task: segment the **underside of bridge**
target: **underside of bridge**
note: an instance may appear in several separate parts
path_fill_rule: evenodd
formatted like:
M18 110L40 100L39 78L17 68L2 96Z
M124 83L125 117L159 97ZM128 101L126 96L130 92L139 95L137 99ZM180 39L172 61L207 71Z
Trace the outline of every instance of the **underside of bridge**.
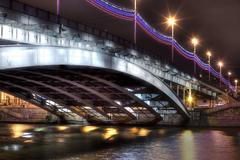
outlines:
M76 114L84 118L88 121L94 123L107 123L114 124L118 123L131 124L156 123L162 120L165 116L170 114L175 115L181 114L178 109L175 103L161 91L152 85L129 75L120 72L99 68L60 65L56 66L33 67L9 69L0 71L0 82L1 90L21 98L38 106L54 114L65 120L67 116Z

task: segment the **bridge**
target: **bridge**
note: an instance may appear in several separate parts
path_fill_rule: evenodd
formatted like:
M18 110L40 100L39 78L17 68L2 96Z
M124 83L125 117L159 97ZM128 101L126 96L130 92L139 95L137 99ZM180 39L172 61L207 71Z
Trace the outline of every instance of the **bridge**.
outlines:
M220 99L223 103L230 102L236 102L233 96L234 92L233 86L221 75L211 67L204 63L200 59L184 49L174 40L175 50L180 53L187 52L182 56L194 61L206 72L210 70L213 76L213 83L217 83L220 76L223 84L221 89L217 85L211 84L206 80L197 78L177 69L169 64L165 64L159 60L151 58L148 54L133 45L129 45L130 42L106 32L66 19L61 19L58 15L12 0L7 2L0 2L0 11L2 16L0 18L0 37L1 41L0 56L0 90L13 96L18 97L51 113L63 120L67 120L71 117L79 116L92 123L131 124L146 124L157 123L165 120L170 117L177 117L177 123L183 123L189 120L191 116L190 112L191 108L187 101L187 97L192 91L199 100L195 102L194 106L214 106ZM94 6L123 19L131 20L134 13L130 10L125 10L121 13L116 6L109 4L104 1L97 1L89 0L88 2ZM161 38L168 45L173 40L166 36L162 36L153 30L149 30L155 35L155 39ZM138 15L138 25L144 29L143 25L148 28L151 27Z

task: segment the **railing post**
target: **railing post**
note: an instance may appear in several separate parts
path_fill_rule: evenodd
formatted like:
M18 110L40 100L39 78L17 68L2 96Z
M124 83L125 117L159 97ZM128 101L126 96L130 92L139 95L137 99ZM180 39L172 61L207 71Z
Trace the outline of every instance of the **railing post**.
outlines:
M179 90L180 86L178 84L177 86L177 96L179 96Z
M186 87L184 87L183 90L183 103L186 104L185 101L186 91Z

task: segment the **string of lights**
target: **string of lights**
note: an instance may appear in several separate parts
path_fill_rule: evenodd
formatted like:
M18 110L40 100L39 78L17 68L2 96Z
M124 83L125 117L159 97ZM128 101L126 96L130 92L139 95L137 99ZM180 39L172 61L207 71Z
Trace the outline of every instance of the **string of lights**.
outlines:
M143 19L139 13L137 13L136 21L137 21L138 26L150 36L157 41L161 43L169 45L173 45L173 46L177 52L187 59L190 60L194 61L200 68L206 71L209 71L214 77L219 78L220 78L220 81L234 91L235 87L232 85L230 81L226 79L218 72L208 63L203 62L197 55L192 52L189 51L184 48L172 37L167 36L159 32L150 25ZM88 2L97 8L106 13L121 19L129 21L134 21L135 19L135 11L129 9L121 8L106 1L102 0L87 0L87 2Z

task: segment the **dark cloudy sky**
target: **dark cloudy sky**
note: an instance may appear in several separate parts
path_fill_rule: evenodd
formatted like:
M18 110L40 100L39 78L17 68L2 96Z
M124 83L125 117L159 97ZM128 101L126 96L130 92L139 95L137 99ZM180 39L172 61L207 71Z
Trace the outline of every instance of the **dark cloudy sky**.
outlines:
M198 35L201 41L201 45L198 51L198 54L205 58L205 52L208 48L213 51L215 61L216 60L223 59L225 63L225 68L233 69L236 74L240 75L240 1L238 0L163 0L138 0L139 11L145 19L157 29L166 34L170 34L163 23L164 19L163 17L168 15L168 13L176 13L181 20L176 31L176 39L186 48L190 50L191 48L189 42L192 35ZM114 20L112 19L105 15L101 15L91 7L87 6L85 0L62 0L62 5L61 14L65 16L100 28L109 30L109 31L124 37L127 37L132 30L126 27L124 32L120 30L116 27L123 25L121 21ZM49 10L54 12L56 9L56 0L19 0L25 2L26 2L32 5ZM129 8L133 8L133 0L108 0L111 2Z

